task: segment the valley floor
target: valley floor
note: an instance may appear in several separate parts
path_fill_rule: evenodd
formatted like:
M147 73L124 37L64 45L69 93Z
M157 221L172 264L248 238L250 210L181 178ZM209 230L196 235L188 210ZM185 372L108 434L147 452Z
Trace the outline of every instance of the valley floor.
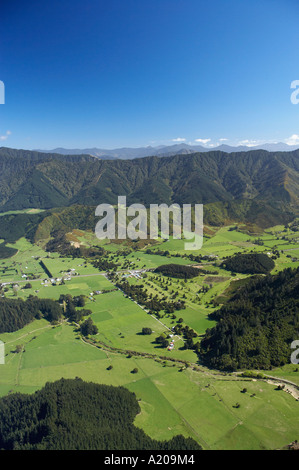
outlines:
M187 280L171 278L166 286L165 279L151 270L165 263L198 264L183 257L182 240L171 240L151 248L169 251L168 257L146 252L145 248L122 256L119 245L111 245L109 259L121 264L116 278L127 281L133 286L142 284L153 297L170 299L177 291L179 298L185 298L186 309L174 312L175 316L165 313L159 318L149 314L148 310L130 299L102 272L83 259L64 258L55 253L47 253L41 248L23 239L11 245L19 251L11 258L0 260L0 278L8 298L26 298L31 294L41 297L56 299L62 294L86 295L86 308L92 311L91 317L100 332L86 342L78 332L77 326L64 321L53 326L43 319L34 321L15 333L1 333L0 338L5 344L5 364L0 366L0 396L14 392L31 393L39 389L48 381L53 381L62 377L69 378L81 377L83 380L114 385L123 385L135 393L142 410L134 423L155 439L169 439L177 434L194 437L205 449L279 449L298 438L298 400L299 374L297 365L290 364L279 369L263 372L266 376L262 379L243 377L235 373L222 373L204 368L193 350L184 349L184 338L173 334L174 349L170 351L157 345L155 338L164 333L171 334L178 317L183 317L183 322L196 331L199 340L206 330L215 324L207 315L214 310L212 300L222 297L233 280L246 279L246 275L233 276L216 263L224 257L238 252L259 251L278 249L281 254L272 273L287 267L299 266L299 236L294 233L283 233L284 227L276 227L258 237L226 228L215 231L214 237L206 238L201 254L212 257L200 264L206 269L215 272ZM79 243L89 243L94 241L92 233L84 232L75 235ZM283 380L291 382L284 390L277 390ZM144 327L152 329L152 335L141 334ZM51 275L50 279L44 269L41 260ZM67 276L71 278L61 283L59 279ZM264 243L259 245L253 242L258 238ZM54 286L51 281L51 277L57 279ZM30 283L31 287L24 289L25 283ZM207 291L202 290L203 285L208 287Z

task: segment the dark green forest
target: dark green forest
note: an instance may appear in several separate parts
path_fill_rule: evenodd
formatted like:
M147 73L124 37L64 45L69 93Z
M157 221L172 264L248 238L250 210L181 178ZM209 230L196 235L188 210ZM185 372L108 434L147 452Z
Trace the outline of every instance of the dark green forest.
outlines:
M3 259L11 257L17 253L17 250L13 248L9 247L8 247L3 243L1 243L0 246L0 259Z
M176 436L169 441L159 441L152 439L142 430L134 426L133 422L140 409L135 394L122 387L116 387L85 382L77 378L72 380L62 379L53 383L47 383L44 388L31 395L27 395L18 393L9 395L0 399L0 449L9 450L154 450L198 450L202 449L193 439L184 437L180 435Z
M13 243L25 235L29 239L34 240L34 235L39 224L49 214L46 212L41 212L37 214L17 213L19 214L6 214L1 216L0 223L0 237L8 243Z
M50 299L40 299L36 297L30 297L25 301L21 299L12 299L0 298L0 333L17 331L36 319L44 318L50 322L55 322L61 319L63 311L58 302Z
M201 356L211 367L222 370L253 369L269 369L290 363L291 350L290 346L291 342L299 337L299 268L295 269L288 268L276 275L256 276L251 279L233 295L231 299L218 310L209 316L218 322L215 327L206 331L201 343Z
M176 278L186 279L190 279L195 277L199 275L200 273L200 269L189 266L187 266L176 264L168 264L166 265L162 265L157 268L156 268L154 272L163 274L165 276Z
M267 254L261 253L246 253L244 254L238 254L233 256L226 259L222 262L221 267L233 272L241 273L246 274L266 274L270 272L275 266L274 262Z
M85 304L85 297L81 295L73 298L70 294L66 295L61 295L58 301L45 298L40 298L30 295L27 300L19 299L0 298L0 333L11 332L17 331L33 321L35 319L39 319L43 318L52 323L56 323L65 317L70 322L80 322L84 316L88 316L92 313L90 310L83 308ZM87 328L83 331L85 335L92 334Z

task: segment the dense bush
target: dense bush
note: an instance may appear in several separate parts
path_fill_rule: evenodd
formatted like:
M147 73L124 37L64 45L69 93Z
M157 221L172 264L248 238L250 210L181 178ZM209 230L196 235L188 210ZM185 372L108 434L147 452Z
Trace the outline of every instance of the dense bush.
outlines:
M94 335L98 333L98 329L96 325L95 325L90 317L89 317L81 324L80 329L81 332L83 336L85 336Z
M0 259L5 259L13 256L17 253L17 249L6 246L5 243L1 243L0 246Z
M247 274L265 274L271 271L275 266L274 262L267 254L261 253L249 253L247 254L240 254L230 257L222 262L222 267L230 271Z
M289 268L274 276L269 275L264 277L258 276L252 279L235 293L231 299L211 316L219 323L213 328L207 330L201 344L201 353L211 367L225 370L248 369L268 369L274 366L281 366L290 362L291 351L290 344L299 337L299 268L293 270Z
M163 274L163 275L175 278L189 279L198 276L200 273L199 269L190 266L186 266L175 264L169 264L167 265L163 265L157 268L156 268L155 272Z
M61 295L58 301L30 296L27 300L18 299L0 298L0 333L17 331L34 320L35 319L45 318L48 322L58 322L63 316L70 321L80 322L84 316L89 316L92 312L89 310L82 308L76 309L76 307L83 307L85 303L84 296L73 297L70 295ZM83 327L85 332L87 331L91 331L90 328ZM95 333L87 333L91 334Z
M12 299L0 298L0 333L17 331L35 319L44 318L49 321L58 321L62 316L63 312L61 307L58 302L50 299L39 299L36 297L31 297L25 301L21 299Z
M122 387L115 387L84 382L79 378L72 380L62 379L53 383L47 383L43 389L31 395L16 393L0 399L0 448L7 450L141 450L199 450L200 446L192 439L179 435L168 441L159 441L151 439L143 430L134 426L133 422L140 409L135 394Z

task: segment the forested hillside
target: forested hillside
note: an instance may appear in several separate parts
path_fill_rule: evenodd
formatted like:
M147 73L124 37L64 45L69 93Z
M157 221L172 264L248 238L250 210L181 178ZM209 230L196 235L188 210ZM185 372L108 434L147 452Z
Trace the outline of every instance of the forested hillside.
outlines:
M291 350L290 346L291 342L299 338L299 268L293 270L289 268L276 275L258 276L254 277L236 292L230 300L218 310L211 315L219 323L213 328L207 330L201 344L203 358L214 368L225 370L234 370L247 368L254 369L269 369L274 366L281 366L290 362Z
M148 206L151 203L202 203L206 205L205 216L209 222L216 224L232 219L256 221L270 225L277 222L286 223L299 209L299 151L280 153L271 153L261 150L229 154L222 152L197 153L189 155L178 155L166 158L150 157L132 160L100 160L90 156L69 156L0 148L0 208L4 211L33 207L47 209L75 204L93 206L103 203L116 203L118 195L127 195L128 203L139 202Z
M53 383L47 383L43 389L31 395L13 394L0 399L0 449L11 450L154 450L200 450L200 446L192 439L179 435L168 441L159 441L151 439L144 431L134 426L133 422L140 409L135 395L122 387L115 387L84 382L78 378L74 380L62 379Z

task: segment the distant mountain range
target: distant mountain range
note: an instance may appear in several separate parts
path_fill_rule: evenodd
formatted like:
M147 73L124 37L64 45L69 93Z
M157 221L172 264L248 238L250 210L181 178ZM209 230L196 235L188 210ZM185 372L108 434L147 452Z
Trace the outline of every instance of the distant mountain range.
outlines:
M30 208L49 209L74 205L93 206L103 203L116 204L118 195L126 195L128 204L139 202L147 206L152 203L205 204L205 223L217 225L238 220L268 226L287 222L299 213L299 150L291 152L268 152L264 150L253 150L235 153L225 153L220 151L200 152L170 156L166 158L154 156L124 160L104 160L88 155L63 155L11 149L2 147L0 151L0 212Z
M265 150L271 152L288 152L299 149L299 146L290 146L281 142L279 143L271 143L253 147L245 146L239 146L235 147L223 144L216 147L206 147L198 145L189 145L184 143L165 146L152 147L152 146L136 148L98 149L100 148L73 149L57 148L50 150L37 150L38 152L47 153L54 153L64 155L91 155L101 159L128 159L141 158L151 156L170 156L178 154L188 154L196 152L201 152L220 151L228 153L241 152L245 152L255 150Z

